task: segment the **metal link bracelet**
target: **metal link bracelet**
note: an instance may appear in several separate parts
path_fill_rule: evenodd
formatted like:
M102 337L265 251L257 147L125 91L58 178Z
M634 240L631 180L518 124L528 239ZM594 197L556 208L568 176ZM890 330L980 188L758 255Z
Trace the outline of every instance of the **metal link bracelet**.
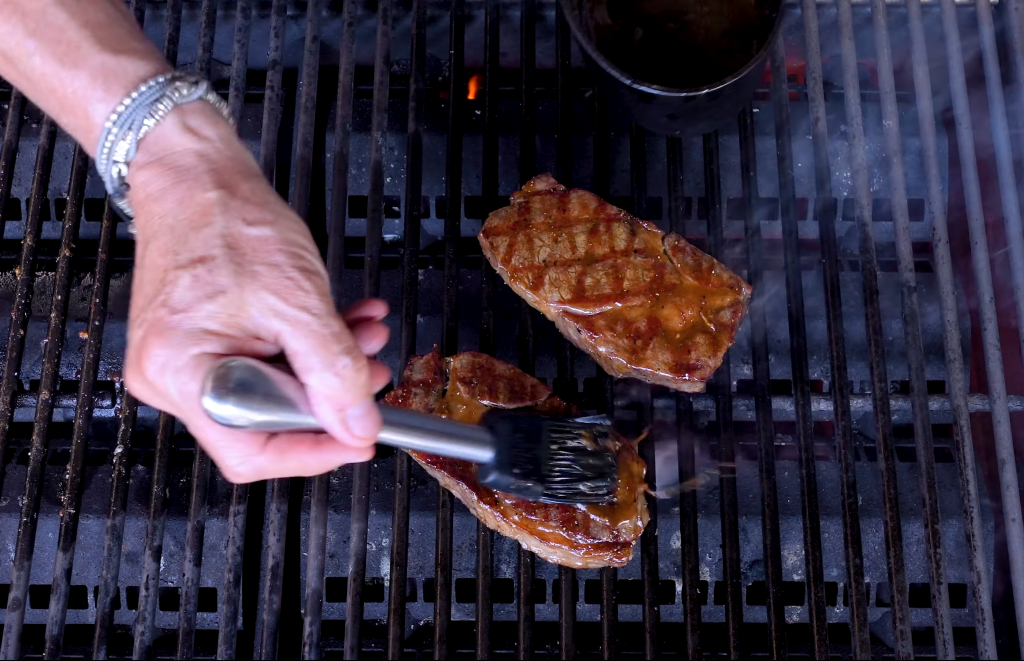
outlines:
M145 82L121 101L104 124L97 151L96 166L114 208L129 222L128 231L135 234L134 213L127 199L129 187L126 181L129 165L134 158L141 139L177 106L196 101L206 101L218 110L230 124L234 124L226 102L213 89L209 82L201 78L182 72L173 72L157 76Z

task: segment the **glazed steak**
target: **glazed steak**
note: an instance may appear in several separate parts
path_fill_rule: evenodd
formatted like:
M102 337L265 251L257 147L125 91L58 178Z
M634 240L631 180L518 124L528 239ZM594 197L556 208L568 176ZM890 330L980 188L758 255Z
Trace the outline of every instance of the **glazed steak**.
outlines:
M548 562L577 568L622 567L630 561L634 545L648 520L644 478L645 466L632 442L618 439L619 481L615 504L579 506L535 503L497 492L479 484L476 477L476 466L469 462L415 452L408 453L488 527L513 539ZM397 388L384 398L388 404L472 423L476 423L489 408L533 408L539 412L558 415L575 415L575 409L553 395L548 387L516 368L484 354L473 352L461 353L445 360L436 349L432 353L411 359Z
M747 310L752 288L737 275L675 233L664 234L654 225L634 217L586 191L566 188L545 174L530 181L512 197L511 205L491 213L478 236L484 254L500 275L525 300L554 322L564 335L614 377L630 377L688 392L699 392L722 361Z

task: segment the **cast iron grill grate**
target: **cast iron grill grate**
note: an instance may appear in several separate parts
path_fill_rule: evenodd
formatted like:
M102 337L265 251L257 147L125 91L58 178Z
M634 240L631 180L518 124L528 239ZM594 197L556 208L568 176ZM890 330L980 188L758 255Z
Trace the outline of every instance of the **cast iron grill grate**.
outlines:
M88 158L15 90L0 91L3 136L0 151L0 301L11 316L0 385L0 536L12 561L0 567L4 656L215 657L707 657L729 655L985 658L1018 654L1012 584L1024 596L1024 555L1006 552L1024 537L1017 496L1012 424L1024 409L1024 378L1015 313L1024 291L1012 285L1024 274L1017 187L1024 50L1013 14L1020 2L791 3L784 38L752 106L718 133L687 140L657 138L632 126L593 84L553 2L535 0L324 2L136 2L135 15L172 61L211 77L228 97L242 134L277 189L309 223L323 250L339 302L378 293L393 304L393 340L381 357L397 372L412 353L478 349L520 365L584 407L679 432L682 469L697 488L659 505L630 565L620 570L574 571L547 565L481 526L405 456L382 449L374 462L312 479L233 486L225 482L175 421L133 401L119 381L133 249L131 237L108 209ZM619 389L496 279L473 238L482 220L524 181L544 171L595 192L720 257L755 286L755 303L735 346L704 395L682 396L646 389Z

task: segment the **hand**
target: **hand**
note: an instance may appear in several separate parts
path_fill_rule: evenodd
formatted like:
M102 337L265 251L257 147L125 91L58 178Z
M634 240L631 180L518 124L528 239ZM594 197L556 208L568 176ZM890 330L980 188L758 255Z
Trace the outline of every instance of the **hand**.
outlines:
M252 157L227 124L207 105L198 103L177 108L143 140L129 175L129 200L136 213L136 257L130 308L125 375L127 388L140 400L180 418L227 479L237 483L280 477L317 475L347 463L370 460L381 421L372 396L391 380L387 367L366 357L377 354L388 341L388 328L381 322L389 308L380 300L360 301L339 317L331 300L325 267L307 227L266 182ZM271 434L227 429L212 421L201 407L200 392L205 375L218 358L234 355L269 357L282 352L305 387L314 413L329 434Z

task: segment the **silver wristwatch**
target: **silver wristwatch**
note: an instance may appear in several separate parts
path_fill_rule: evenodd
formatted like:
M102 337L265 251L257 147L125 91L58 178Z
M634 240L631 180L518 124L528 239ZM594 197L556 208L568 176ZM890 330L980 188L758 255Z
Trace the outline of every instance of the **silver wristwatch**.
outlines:
M138 145L143 137L177 106L196 101L206 101L218 110L229 123L233 123L227 104L213 89L208 81L193 75L175 71L152 78L138 87L115 108L104 125L97 150L96 165L112 205L129 223L129 231L134 233L134 213L127 199L129 187L126 181L129 165L135 156Z

